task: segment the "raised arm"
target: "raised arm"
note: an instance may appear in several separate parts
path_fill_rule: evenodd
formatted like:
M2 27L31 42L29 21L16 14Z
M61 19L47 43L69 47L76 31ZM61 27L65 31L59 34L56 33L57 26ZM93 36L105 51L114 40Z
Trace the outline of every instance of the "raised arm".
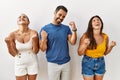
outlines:
M114 46L116 46L116 42L115 41L111 41L109 45L109 38L107 37L106 43L107 41L106 48L107 46L105 53L104 54L106 55L110 53Z
M87 48L90 43L90 40L87 38L86 37L85 33L80 39L78 49L78 55L81 56L84 54L85 54L85 52Z
M76 43L77 37L77 32L76 34L77 29L75 23L73 21L69 23L72 29L72 34L70 35L68 35L68 41L73 45L77 44Z
M12 34L11 32L9 36L5 38L5 42L6 42L9 53L14 57L16 55L17 55L18 52L16 48L14 37L14 32L12 32Z
M39 50L39 44L38 33L35 31L33 31L32 42L33 47L32 48L33 52L37 54Z
M41 32L41 39L39 40L39 44L41 51L44 51L42 52L46 51L47 47L47 34L48 36L47 31L46 33L43 29Z

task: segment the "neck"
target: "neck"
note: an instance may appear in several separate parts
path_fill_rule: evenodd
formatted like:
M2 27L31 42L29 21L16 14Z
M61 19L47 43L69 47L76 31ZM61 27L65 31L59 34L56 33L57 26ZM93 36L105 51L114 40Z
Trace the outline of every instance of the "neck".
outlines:
M20 25L19 27L19 31L22 33L26 33L29 29L27 25L26 26Z
M60 25L54 20L53 19L52 24L56 25Z
M100 32L100 30L93 30L94 37L96 35L101 35Z
M57 25L59 25L53 21L52 24Z

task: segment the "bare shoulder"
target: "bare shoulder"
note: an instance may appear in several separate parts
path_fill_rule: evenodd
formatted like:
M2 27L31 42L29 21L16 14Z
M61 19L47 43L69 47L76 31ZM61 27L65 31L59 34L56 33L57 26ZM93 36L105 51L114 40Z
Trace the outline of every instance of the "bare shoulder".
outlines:
M102 35L106 38L108 38L108 35L106 33L102 33Z
M87 34L85 33L84 32L81 38L82 39L83 39L87 38Z
M30 29L31 36L32 35L38 35L38 32L36 30Z
M102 33L102 35L109 36L105 33Z
M106 41L109 41L109 38L107 34L106 33L102 33L103 36Z
M9 38L14 40L16 36L17 32L17 30L12 32L11 32L8 37L9 37Z
M32 34L37 34L37 31L32 29L30 29Z

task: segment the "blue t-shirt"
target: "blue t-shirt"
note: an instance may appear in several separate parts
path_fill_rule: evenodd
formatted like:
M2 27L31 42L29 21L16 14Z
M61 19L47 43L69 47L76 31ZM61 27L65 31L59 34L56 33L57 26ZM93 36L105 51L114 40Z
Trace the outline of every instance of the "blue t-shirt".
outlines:
M71 31L69 27L70 26L62 25L64 24L55 25L51 23L49 24L44 26L41 30L39 34L40 34L42 30L46 31L48 34L47 40L48 40L47 44L46 57L48 62L56 63L58 64L62 64L66 63L70 61L69 51L68 42L68 35L73 33ZM39 39L41 39L41 35L39 35Z

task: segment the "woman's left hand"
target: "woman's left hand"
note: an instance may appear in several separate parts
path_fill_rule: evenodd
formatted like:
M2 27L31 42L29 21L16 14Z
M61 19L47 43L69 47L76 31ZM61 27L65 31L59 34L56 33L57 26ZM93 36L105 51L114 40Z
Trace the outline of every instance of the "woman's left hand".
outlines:
M116 46L116 42L115 41L111 41L110 43L110 47L112 47Z

